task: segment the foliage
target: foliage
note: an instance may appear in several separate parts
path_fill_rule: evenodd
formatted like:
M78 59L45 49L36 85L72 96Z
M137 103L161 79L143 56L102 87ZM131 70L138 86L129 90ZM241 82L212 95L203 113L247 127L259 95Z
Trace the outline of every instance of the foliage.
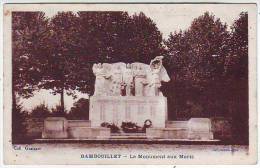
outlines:
M162 44L162 36L155 23L149 18L142 13L136 14L130 17L127 12L80 12L78 13L80 20L81 44L82 52L85 57L86 62L119 62L123 60L124 62L128 63L137 61L142 62L149 63L151 59L158 55L162 54L163 49Z
M223 96L223 91L221 88L223 87L224 65L225 58L228 52L227 44L230 37L226 25L221 22L219 18L215 18L215 16L207 12L194 20L189 28L185 31L176 32L170 35L168 40L164 41L169 53L166 58L165 65L168 70L172 80L163 89L169 99L169 110L178 112L178 115L187 118L196 116L200 117L202 116L207 117L211 116L216 113L214 112L219 110L224 113L228 110L223 105L219 97Z
M242 12L237 20L236 20L231 28L232 28L231 36L229 44L229 53L226 59L225 68L226 72L225 75L227 82L228 96L225 96L228 98L230 111L233 122L233 131L234 136L240 143L244 143L248 144L249 124L249 120L248 122L249 117L248 92L249 87L248 86L248 15L246 12Z
M80 35L78 48L81 53L79 57L78 57L80 61L77 64L79 69L77 72L77 79L82 82L78 86L79 91L93 94L95 77L92 72L92 64L98 62L106 62L110 63L115 62L127 62L125 63L138 62L149 63L152 58L163 53L164 49L162 45L162 36L154 22L142 13L129 16L127 12L78 12L80 22L79 26L81 37Z
M40 62L41 58L46 54L46 49L47 45L46 41L49 35L49 20L45 16L43 12L12 12L12 70L13 72L12 77L13 85L13 89L16 93L25 97L29 97L33 95L34 90L38 89L38 84L42 79L42 71L41 69L44 65Z
M131 18L132 22L130 26L130 29L126 29L131 35L126 42L127 47L125 52L129 54L127 55L128 59L132 59L129 61L134 62L142 62L148 64L150 63L151 59L152 59L156 56L165 54L165 50L162 44L162 35L160 31L158 29L156 25L152 20L152 19L148 18L144 13L140 12L139 14L134 14Z
M61 111L64 111L64 94L65 90L68 95L73 95L74 92L77 86L76 74L77 70L74 69L78 67L77 63L77 56L78 52L77 48L78 40L78 28L77 30L78 19L76 15L71 12L60 12L51 19L50 24L51 34L48 40L49 47L48 50L48 54L43 58L47 66L42 67L44 72L40 87L46 89L52 89L54 95L59 94L61 95Z
M12 142L13 144L22 143L25 141L26 141L26 137L27 127L25 121L27 116L28 116L27 112L23 110L21 104L15 102L14 104L13 102L12 113Z
M225 64L226 76L229 78L239 79L243 79L247 80L248 78L248 14L244 12L242 12L238 20L236 20L231 28L232 29L231 36L228 47L229 49L229 53L227 56Z
M41 118L45 119L44 118L51 116L51 112L50 111L46 105L42 103L42 104L39 105L33 108L30 114L31 117Z
M68 113L61 105L57 105L53 108L51 108L51 113L53 117L67 117L67 113Z
M187 31L170 34L169 39L165 43L168 49L168 58L166 63L173 78L177 82L179 81L188 83L190 86L197 87L201 90L206 85L213 80L218 80L222 77L224 70L224 61L227 54L227 44L229 36L226 25L221 22L218 18L216 19L214 15L210 15L207 11L205 14L197 18L192 22L191 27Z
M79 12L75 14L71 12L60 12L50 20L46 18L42 12L12 12L12 35L13 41L12 45L13 61L13 103L16 107L16 94L28 97L33 95L33 91L41 88L52 89L53 94L61 94L61 104L51 111L57 116L67 116L64 107L64 94L75 96L75 90L92 95L94 88L95 77L92 72L92 64L98 62L124 62L128 63L135 62L149 63L151 59L158 55L165 55L164 64L171 79L169 83L163 84L162 90L168 99L169 119L187 119L191 117L211 117L220 116L231 117L236 121L233 125L236 133L243 132L240 139L246 139L248 127L248 18L247 12L242 12L231 28L231 33L227 29L227 25L214 15L207 12L192 21L191 25L187 30L171 33L168 39L162 40L162 35L153 21L142 12L131 16L126 12L105 12ZM88 111L88 100L80 99L71 110L68 117L80 119L87 116L84 110ZM42 106L43 111L47 110Z
M89 118L89 100L87 99L82 98L80 99L76 102L73 104L73 108L72 106L71 109L68 115L68 119L79 119L84 120L82 119L88 120Z
M217 116L230 117L233 119L233 125L234 135L239 135L238 139L245 143L248 139L248 50L248 18L247 13L242 12L231 28L231 34L227 30L227 26L213 15L206 12L205 14L195 19L187 30L172 33L165 42L168 54L166 58L165 65L169 73L172 80L162 88L168 99L169 111L174 111L168 115L173 119L187 119L191 117L219 117Z

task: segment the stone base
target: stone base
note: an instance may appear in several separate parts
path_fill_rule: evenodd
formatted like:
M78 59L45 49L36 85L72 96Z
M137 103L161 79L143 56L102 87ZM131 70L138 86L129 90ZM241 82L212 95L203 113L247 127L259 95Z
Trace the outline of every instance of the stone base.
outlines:
M66 118L62 117L49 117L44 120L44 128L42 134L42 138L47 139L69 139L67 138L76 139L99 139L97 138L108 139L110 136L110 129L101 127L95 128L91 128L90 125L90 121L86 120L67 120Z
M54 131L49 131L47 132L43 132L42 134L42 138L51 139L63 139L68 138L68 134L66 130L66 132Z
M74 139L108 139L110 136L110 130L109 128L95 127L97 128L89 127L70 127L68 130L69 138Z
M189 132L188 135L188 139L197 140L211 140L215 139L213 137L213 133L211 132Z
M91 121L89 120L68 120L68 127L90 127L91 125Z
M67 127L68 129L68 124L67 120L63 117L49 117L44 120L44 128L42 134L42 138L51 138L55 139L62 138L68 138Z
M154 127L146 129L146 133L133 133L129 134L125 133L111 134L109 128L99 127L90 127L90 121L84 120L67 120L62 117L50 117L45 119L44 124L44 129L42 133L42 138L47 139L108 139L153 139L160 139L191 140L202 140L204 141L213 140L213 133L211 127L211 120L207 118L193 118L188 121L174 121L166 122L168 127L164 128Z
M145 120L150 119L154 127L165 128L165 123L167 119L167 98L162 96L163 97L157 96L152 97L134 96L91 96L90 99L90 108L89 117L91 121L91 127L100 127L101 123L106 122L113 123L120 127L123 121L130 121L136 123L140 126L143 126Z
M208 118L191 118L188 122L188 138L191 139L195 139L212 140L213 138L213 133L211 127L211 120Z
M211 120L207 118L192 118L188 121L167 121L166 124L167 128L147 128L146 131L146 137L152 139L152 138L171 139L180 139L201 140L213 140L213 133L211 127Z
M165 139L188 139L188 133L187 129L177 128L147 128L146 130L146 134L147 138L152 139L156 138Z
M188 121L166 121L166 128L182 128L187 129Z

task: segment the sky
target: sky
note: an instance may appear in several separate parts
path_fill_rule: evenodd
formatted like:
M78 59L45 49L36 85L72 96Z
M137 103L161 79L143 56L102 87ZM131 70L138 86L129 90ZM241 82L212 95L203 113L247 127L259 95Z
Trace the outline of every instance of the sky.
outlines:
M172 32L187 29L191 24L194 19L202 15L207 11L213 14L223 22L230 26L233 24L234 20L238 19L239 15L242 11L248 11L244 7L244 5L238 4L234 5L230 4L222 5L224 4L216 4L212 5L206 4L208 5L196 4L191 5L189 4L175 4L171 5L167 4L168 5L144 5L140 7L136 6L135 7L115 8L115 7L111 10L127 11L131 15L142 12L147 16L151 18L156 24L158 28L162 33L164 38L167 38L171 31ZM57 9L50 9L45 11L46 17L50 17L54 16L58 12L63 10ZM75 13L80 10L68 10L75 12ZM100 10L104 11L102 7ZM81 11L85 11L82 8Z
M127 11L131 16L135 13L143 12L147 16L151 18L156 24L158 28L162 33L164 39L168 38L170 32L178 31L187 29L190 25L193 20L198 17L202 15L207 11L214 15L229 26L231 26L236 19L238 19L240 13L247 10L246 5L240 4L191 4L167 4L139 5L135 4L127 5L116 5L112 4L108 5L85 4L78 5L74 4L72 5L66 4L68 5L57 4L59 5L42 5L28 6L30 7L23 6L25 11L41 11L45 12L46 16L52 18L58 11L71 11L75 12L80 11ZM55 107L59 103L60 97L59 95L54 96L47 90L41 90L36 92L34 97L27 99L21 99L22 104L27 111L39 104L44 103L50 108ZM72 106L75 101L82 97L84 98L88 98L87 94L78 93L78 98L74 100L71 96L65 96L65 108L69 110Z

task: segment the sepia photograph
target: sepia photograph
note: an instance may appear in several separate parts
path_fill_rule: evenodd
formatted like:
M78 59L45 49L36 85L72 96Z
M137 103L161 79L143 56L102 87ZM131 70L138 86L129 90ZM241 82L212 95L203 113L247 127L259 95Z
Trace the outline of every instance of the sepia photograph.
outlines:
M3 67L4 79L3 95L4 115L4 164L38 165L45 164L60 164L64 165L77 164L225 164L257 164L257 128L256 95L256 28L257 4L175 4L171 3L153 4L132 4L4 4L4 63Z

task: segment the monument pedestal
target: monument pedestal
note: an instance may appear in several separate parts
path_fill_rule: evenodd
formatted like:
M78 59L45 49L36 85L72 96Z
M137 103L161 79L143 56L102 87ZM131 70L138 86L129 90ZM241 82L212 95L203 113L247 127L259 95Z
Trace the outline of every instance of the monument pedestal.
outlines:
M136 123L140 126L144 126L144 121L148 119L152 121L153 127L160 128L165 128L165 123L167 119L167 98L162 96L133 96L91 96L90 99L90 107L89 118L91 121L91 127L100 127L101 123L106 122L113 123L120 127L123 121L128 121Z
M214 139L213 137L213 133L211 127L211 120L208 118L192 118L188 121L187 126L188 124L188 138L191 139L197 139L210 140Z
M104 139L108 139L110 136L110 130L109 128L97 127L82 127L76 126L78 127L70 127L68 130L69 138L74 139Z
M62 138L68 138L67 127L68 129L68 121L63 117L49 117L44 120L44 129L42 133L42 137L45 138L55 138L57 139Z

